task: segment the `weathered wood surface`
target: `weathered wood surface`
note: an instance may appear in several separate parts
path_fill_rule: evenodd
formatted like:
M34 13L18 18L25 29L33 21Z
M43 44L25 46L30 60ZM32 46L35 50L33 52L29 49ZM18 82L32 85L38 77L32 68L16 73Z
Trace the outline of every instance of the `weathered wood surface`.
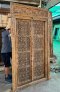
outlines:
M13 79L13 83L12 88L13 86L13 92L19 88L26 86L35 82L35 81L38 82L40 80L48 79L49 77L49 63L50 55L49 40L49 36L48 27L49 29L48 22L49 18L48 16L49 12L47 10L35 8L30 6L27 6L15 3L12 3L11 6L11 14L12 18L11 25L12 23L11 27L12 41L12 69Z
M50 41L50 57L53 57L53 43L52 30L53 30L52 25L53 25L51 19L52 21L52 15L53 14L49 13L49 17L48 24L50 35L49 33Z

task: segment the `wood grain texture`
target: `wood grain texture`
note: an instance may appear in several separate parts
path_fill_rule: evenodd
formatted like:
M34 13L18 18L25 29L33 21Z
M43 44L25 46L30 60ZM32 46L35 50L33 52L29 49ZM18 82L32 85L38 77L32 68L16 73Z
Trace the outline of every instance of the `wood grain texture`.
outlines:
M50 33L48 32L49 26L48 28L48 23L49 15L48 11L44 9L40 9L32 7L19 4L15 3L12 3L11 6L11 14L12 18L11 25L12 23L11 27L12 29L11 31L13 43L12 45L13 49L13 53L14 53L12 64L14 74L13 72L13 92L19 88L26 86L30 84L31 84L36 81L37 83L40 80L46 79L50 76L49 73L50 72L49 69L50 64L49 63L50 57L49 52L50 54L49 42L49 38L50 40L49 35Z

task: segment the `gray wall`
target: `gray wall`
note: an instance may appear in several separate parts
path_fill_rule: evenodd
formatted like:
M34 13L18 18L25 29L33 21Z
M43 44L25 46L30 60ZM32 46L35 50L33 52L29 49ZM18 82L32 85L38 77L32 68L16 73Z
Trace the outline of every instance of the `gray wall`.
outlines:
M48 9L56 4L60 2L60 0L52 0L47 4L46 8Z

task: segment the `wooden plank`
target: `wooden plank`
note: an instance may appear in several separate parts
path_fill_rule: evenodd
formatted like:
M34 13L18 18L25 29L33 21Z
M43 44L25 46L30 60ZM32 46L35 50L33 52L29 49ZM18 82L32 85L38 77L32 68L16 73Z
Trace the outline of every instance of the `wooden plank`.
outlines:
M13 92L15 92L15 91L17 88L17 73L16 75L17 67L17 61L16 56L17 58L16 53L17 55L16 46L16 39L17 41L16 34L16 25L15 27L16 23L16 21L13 17L12 21L13 19L12 23L11 30L12 37L11 35L12 45L12 80ZM14 28L13 29L13 27L14 27Z

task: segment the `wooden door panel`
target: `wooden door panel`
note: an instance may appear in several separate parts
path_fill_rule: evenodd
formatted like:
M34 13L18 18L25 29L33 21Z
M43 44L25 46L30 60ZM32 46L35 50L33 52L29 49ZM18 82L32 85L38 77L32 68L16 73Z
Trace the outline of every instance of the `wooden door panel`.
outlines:
M18 46L17 48L18 50L18 85L21 85L31 82L32 78L31 80L31 68L30 70L31 66L31 59L30 61L31 57L31 53L29 52L31 52L30 48L31 38L30 40L31 30L30 29L31 25L29 20L23 20L17 19L16 22L16 26L18 37L18 44L17 42Z
M32 53L33 62L32 60L33 64L33 80L35 80L39 79L44 78L45 72L44 68L45 64L44 56L45 58L44 53L45 53L44 48L45 48L44 45L45 45L44 41L45 43L44 38L44 34L45 26L45 22L39 20L35 20L31 22L33 22L33 28L35 28L31 31L33 31L33 36L32 34L33 38L32 36L33 40L32 38L33 42L32 51L33 55Z

